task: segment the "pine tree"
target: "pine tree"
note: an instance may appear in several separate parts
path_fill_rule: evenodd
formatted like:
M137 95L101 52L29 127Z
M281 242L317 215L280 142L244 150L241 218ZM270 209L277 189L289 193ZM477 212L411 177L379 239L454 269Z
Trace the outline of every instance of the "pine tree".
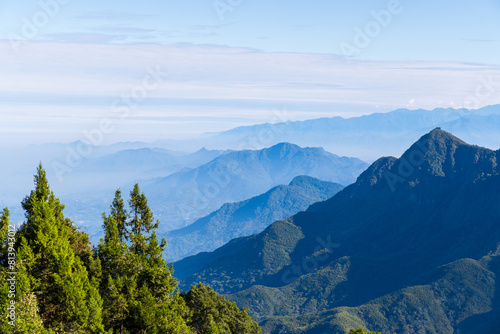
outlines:
M188 333L189 330L182 316L188 312L183 302L175 292L176 288L176 281L172 278L173 269L169 267L163 258L163 254L166 244L165 240L159 242L156 233L159 223L155 221L144 194L140 192L139 186L136 184L131 192L129 202L130 210L127 214L124 209L120 191L116 192L109 216L103 216L105 235L98 248L98 252L102 265L104 278L101 284L101 293L105 298L105 323L116 332L125 333L128 329L133 333Z
M126 229L125 228L127 214L125 210L120 190L117 190L111 208L111 212L110 216L103 215L103 227L105 235L98 245L97 252L102 265L102 272L103 276L100 288L100 292L104 299L104 309L103 314L106 327L113 329L115 333L125 333L129 322L129 303L135 294L135 288L136 284L135 279L136 273L132 265L133 260L127 246L125 238Z
M196 287L187 294L179 294L176 281L173 277L173 268L167 264L163 257L166 239L159 241L156 232L159 222L155 220L144 195L136 184L130 195L130 212L126 211L120 190L116 192L109 216L103 215L104 237L96 248L92 248L87 234L78 230L63 214L64 207L50 189L45 172L40 164L35 177L35 189L23 200L22 205L26 213L26 221L17 232L9 230L9 211L5 208L0 218L0 262L3 266L0 271L0 317L0 333L7 333L155 333L260 333L260 329L246 312L213 291L202 286ZM14 269L16 273L15 303L16 311L16 327L11 326L7 321L8 306L13 298L7 277ZM15 248L15 262L9 258ZM8 238L15 233L15 239Z
M6 266L7 262L8 239L7 238L9 228L10 220L10 212L8 208L4 208L2 214L0 218L0 264L4 267Z
M19 253L28 274L30 287L36 295L40 311L45 327L73 333L102 332L103 328L99 315L100 309L90 309L100 306L102 301L99 295L95 293L98 285L98 279L90 280L89 271L91 265L95 271L93 275L98 276L99 269L94 260L88 257L87 268L78 253L83 254L89 252L89 245L82 245L88 238L76 229L71 221L66 219L63 214L64 207L50 189L44 169L40 163L35 178L35 189L22 202L27 221L20 229L17 238Z
M125 226L127 221L128 215L126 211L124 201L121 194L121 190L119 188L115 193L115 197L112 204L111 208L111 212L110 216L114 219L118 230L118 236L120 240L124 240L125 236Z
M183 293L182 296L186 301L186 303L193 313L189 321L189 325L194 328L199 333L222 333L245 334L256 334L261 333L261 329L255 321L250 317L245 309L240 310L235 303L227 301L223 296L219 295L210 287L206 287L200 283L197 287L193 285L188 293Z
M6 207L0 219L0 261L2 265L0 276L1 287L0 296L1 313L0 330L3 333L46 333L39 312L37 299L30 286L29 278L24 264L23 255L16 252L15 242L17 235L12 227L10 227L10 212ZM15 311L15 319L7 317L9 312L8 308L13 306L11 306L14 301ZM11 290L11 279L15 279L15 291ZM14 262L12 259L15 253ZM10 273L15 271L15 275Z
M375 332L371 331L369 332L364 329L361 327L357 329L351 329L348 334L382 334L379 332Z

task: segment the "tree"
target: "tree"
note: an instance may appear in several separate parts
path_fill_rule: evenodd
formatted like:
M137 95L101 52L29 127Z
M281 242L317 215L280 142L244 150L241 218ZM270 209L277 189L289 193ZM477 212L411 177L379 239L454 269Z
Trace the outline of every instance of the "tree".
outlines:
M0 218L0 264L4 267L6 266L7 256L8 242L7 237L9 228L10 220L10 212L8 208L4 208L2 214Z
M99 276L99 269L91 255L87 236L76 229L72 222L64 217L63 212L64 207L50 189L44 169L40 163L35 178L35 189L24 199L22 203L27 221L23 224L16 235L16 243L20 259L29 279L29 289L33 290L37 298L41 316L45 327L73 333L96 332L103 332L102 320L100 318L102 300L97 292L98 284L98 279L91 279L90 275ZM86 267L82 257L85 253L89 256ZM89 274L89 269L95 272Z
M361 327L357 329L351 329L349 332L349 334L382 334L379 332L375 332L371 331L369 332L364 329Z
M98 254L102 264L104 278L101 283L101 293L105 298L105 323L116 332L125 333L127 329L133 329L133 333L187 333L189 330L183 316L190 314L176 292L177 283L172 276L173 268L167 264L163 257L166 244L165 240L159 242L156 233L159 223L155 221L144 194L140 192L139 186L136 184L130 194L129 205L130 209L129 214L125 211L120 191L116 192L109 216L103 215L105 236L98 245Z
M124 235L125 231L126 222L128 218L128 214L126 211L124 201L121 194L121 190L119 188L115 193L115 197L112 204L110 216L114 219L117 227L118 237L121 241L126 236Z
M200 283L197 287L193 285L188 293L183 293L182 296L185 300L187 305L192 311L192 315L188 325L195 328L198 333L216 334L217 333L254 334L263 332L256 322L250 317L245 309L240 310L235 303L227 301L223 296L219 295L210 287L206 287Z
M125 233L127 214L124 207L124 202L121 195L121 191L117 190L112 204L110 209L111 213L108 217L103 213L103 219L104 239L101 240L97 248L97 254L102 265L102 272L103 276L100 285L100 292L104 300L104 306L103 315L106 328L113 329L115 333L125 333L128 326L129 318L129 303L135 293L135 277L136 273L132 265L133 258L129 252L125 239Z
M35 189L22 202L27 221L16 231L10 225L8 209L4 209L0 217L0 261L3 266L0 270L0 333L41 333L45 334L62 333L159 333L185 334L192 333L260 333L260 329L244 310L240 311L234 303L230 303L213 291L200 286L188 294L179 294L176 281L173 277L173 268L162 258L166 245L165 239L159 241L156 232L159 222L155 220L144 195L136 184L130 195L130 212L126 211L120 190L116 192L109 216L103 215L104 236L100 241L97 248L92 248L87 234L77 229L73 222L63 216L64 206L50 189L45 172L40 164L35 177ZM15 326L9 323L10 305L15 305ZM15 290L11 286L12 272L15 272ZM192 310L186 305L187 301L193 305Z
M356 330L357 329L351 329L349 333L350 334L379 334L381 333L372 332L368 332L364 329L361 327Z
M10 224L10 214L9 209L5 208L0 219L0 261L2 265L0 273L1 290L0 291L1 318L0 323L0 332L5 333L46 333L39 312L38 303L36 297L31 288L25 266L22 259L15 251L15 247L16 233L13 225ZM14 305L15 319L10 313Z

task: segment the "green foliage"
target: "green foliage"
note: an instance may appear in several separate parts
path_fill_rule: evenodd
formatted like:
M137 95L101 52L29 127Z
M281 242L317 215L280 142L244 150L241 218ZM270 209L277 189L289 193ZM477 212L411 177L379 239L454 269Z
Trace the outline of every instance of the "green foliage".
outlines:
M136 184L130 195L129 205L131 211L125 212L124 203L119 190L115 193L110 215L103 217L105 236L98 245L97 253L102 264L103 278L100 285L101 296L105 296L104 309L103 313L105 326L119 333L125 332L132 327L136 332L161 333L169 332L176 333L188 332L189 330L182 317L183 313L188 314L187 310L183 312L182 305L176 305L180 312L174 313L170 312L172 303L175 298L176 281L172 277L173 269L167 265L162 256L166 244L165 240L158 242L156 232L159 222L155 221L144 194L140 192L139 186Z
M35 190L23 200L22 205L26 212L26 223L21 227L16 235L19 261L29 278L29 282L26 293L32 290L37 297L41 317L46 327L55 328L68 332L84 332L96 328L102 329L102 324L90 318L91 308L97 305L90 300L92 286L89 277L89 271L79 255L83 255L81 232L75 229L72 222L64 217L62 212L64 207L50 190L45 172L40 164L35 178ZM93 297L99 299L99 295Z
M103 215L103 226L105 234L96 248L92 248L87 234L78 230L73 223L63 215L64 206L50 189L45 172L40 164L35 177L35 189L22 202L26 215L26 222L16 231L9 229L9 211L5 208L0 218L0 261L3 266L0 272L0 333L7 333L154 333L180 333L211 333L191 326L192 315L201 316L199 312L188 307L184 298L178 293L176 280L172 277L173 269L162 257L167 241L157 239L156 230L160 222L156 222L144 196L136 184L130 195L130 211L127 212L119 189L115 194L109 216ZM230 317L224 319L224 328L236 328L236 333L258 333L254 331L245 332L246 328L258 328L245 311L239 309L214 292L206 297L222 304L227 303ZM16 316L15 327L8 323L8 305L15 303ZM9 280L12 276L11 272L15 272L16 287L15 291L10 290ZM15 265L9 257L15 250Z
M246 308L263 326L264 332L276 334L321 333L346 333L350 328L367 327L383 332L467 333L496 332L500 317L500 268L500 260L492 259L487 266L476 261L496 248L500 238L500 168L498 164L500 152L466 144L442 130L435 130L419 139L401 158L381 158L363 173L356 182L328 200L311 206L308 210L283 221L277 221L259 234L237 239L211 253L202 253L175 263L176 273L184 285L201 282L229 295L229 299ZM339 246L327 252L324 245L329 244L328 238ZM386 179L389 172L393 174L393 179Z
M15 243L16 237L12 237L14 229L10 224L10 214L9 209L5 208L0 219L0 261L2 265L0 276L1 287L0 292L0 313L1 317L0 324L0 332L5 333L45 333L39 311L38 301L30 285L30 280L22 256L15 254L15 265L12 261L12 256L15 252ZM8 318L8 307L15 306L15 319ZM10 282L15 282L15 290L12 290Z
M369 331L371 332L369 332L360 327L361 328L355 329L351 329L349 332L349 334L382 334L380 333Z
M193 311L189 324L200 333L213 333L256 334L261 333L261 329L255 321L250 317L245 309L241 310L234 303L227 301L224 297L219 295L211 287L206 287L201 283L197 286L193 285L188 293L183 293L182 296L185 300L188 307Z
M288 185L282 185L275 187L263 194L241 202L224 204L220 209L206 216L183 228L169 232L166 235L169 240L167 251L169 258L176 260L202 252L212 251L238 237L251 235L262 231L276 220L287 218L296 213L307 209L311 204L328 199L344 188L339 184L323 181L307 176L298 176Z

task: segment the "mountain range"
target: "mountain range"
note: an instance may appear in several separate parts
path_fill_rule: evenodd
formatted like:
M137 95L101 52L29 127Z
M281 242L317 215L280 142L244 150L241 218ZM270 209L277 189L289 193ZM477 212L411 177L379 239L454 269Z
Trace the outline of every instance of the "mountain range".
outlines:
M399 109L385 113L376 113L352 118L332 117L299 121L288 121L277 123L269 123L238 127L224 132L207 134L199 139L183 141L175 141L163 140L155 142L156 146L169 148L178 147L185 149L198 148L202 146L215 149L241 149L247 148L256 149L273 145L280 142L289 142L301 146L323 147L327 151L340 155L354 156L366 161L374 161L379 157L387 154L399 156L424 133L438 127L455 134L464 140L474 144L492 148L500 147L500 105L493 105L478 109L465 109L439 108L431 110L417 109Z
M263 325L265 333L345 333L350 328L364 327L385 333L496 333L500 324L500 280L500 180L498 163L500 152L471 145L440 129L435 129L419 139L398 159L393 157L380 158L361 174L355 183L348 186L330 199L318 203L287 219L277 221L258 234L233 240L211 253L201 253L173 264L184 288L198 282L210 285L243 307Z
M208 150L203 148L193 153L186 153L157 148L140 148L136 149L128 149L109 154L84 159L74 168L63 176L61 184L55 184L64 193L68 193L70 188L79 189L78 193L90 190L94 192L102 190L111 191L115 190L119 187L131 180L151 179L166 176L184 170L192 169L209 162L214 159L224 154L230 153L230 151L214 150Z
M310 176L326 181L347 185L355 181L356 177L367 167L366 163L356 158L340 157L328 152L321 148L308 147L304 148L288 143L280 143L269 148L258 150L249 150L237 151L222 155L203 165L193 169L178 172L163 178L142 182L142 188L146 195L151 199L150 203L156 210L156 214L163 223L163 228L162 232L183 227L206 215L218 209L225 203L241 201L263 193L280 184L288 184L296 177L302 175Z
M286 218L305 209L315 202L326 200L334 195L344 187L339 184L323 181L307 176L297 176L287 185L280 185L275 187L263 194L241 202L224 204L221 208L207 216L200 219L186 227L168 232L164 236L169 240L166 250L166 258L170 261L176 261L188 256L203 252L212 251L233 239L238 237L251 235L260 232L276 220Z
M366 161L373 161L382 155L390 154L398 156L422 134L437 126L452 132L469 142L495 149L500 146L500 104L475 110L457 109L413 110L401 109L390 112L349 118L336 117L240 127L220 133L207 133L199 138L188 140L158 140L152 143L138 142L124 142L103 146L93 146L81 141L65 144L61 143L32 145L24 149L2 150L4 157L10 163L0 166L0 175L9 175L0 179L0 190L4 195L1 202L11 208L13 221L21 222L24 216L18 203L30 189L34 166L42 161L47 170L53 188L66 204L68 213L82 226L87 227L90 234L100 229L102 211L106 209L115 189L120 187L126 193L134 182L151 184L178 172L183 173L207 163L220 155L243 149L260 150L281 142L288 142L302 146L322 147L338 155L357 157ZM219 208L223 203L239 201L263 193L279 183L275 183L251 193L215 201L214 205L201 210L196 210L201 206L185 200L165 208L165 202L157 201L154 205L154 210L162 215L164 231L185 226ZM162 186L157 186L149 198L155 197ZM62 179L55 166L62 168L65 172ZM193 160L184 160L187 156L200 157ZM204 196L202 206L210 199ZM171 199L171 195L161 194L166 199ZM349 182L335 181L347 186ZM287 184L290 178L280 183ZM287 119L285 114L279 119Z
M367 164L356 158L339 157L320 148L302 148L294 144L282 143L268 149L238 151L201 149L193 153L186 153L157 148L138 148L112 152L111 148L96 150L91 157L83 159L60 180L52 168L47 169L51 185L60 195L66 206L66 211L78 225L85 229L91 236L93 243L99 240L102 222L101 213L108 209L115 190L120 188L124 194L128 193L137 181L149 199L150 205L161 222L159 233L184 227L220 208L223 204L241 201L259 195L280 184L288 184L295 176L306 175L345 185L354 182L355 178L366 168ZM51 166L52 161L61 161L65 154L60 145L49 146L50 151L58 153L56 160L49 160L46 165ZM24 214L19 206L12 205L13 219L21 221ZM13 196L12 203L19 203L23 197L19 194L19 198ZM114 145L114 149L123 148L123 145ZM20 172L12 181L25 174ZM72 149L76 150L78 143L74 143Z

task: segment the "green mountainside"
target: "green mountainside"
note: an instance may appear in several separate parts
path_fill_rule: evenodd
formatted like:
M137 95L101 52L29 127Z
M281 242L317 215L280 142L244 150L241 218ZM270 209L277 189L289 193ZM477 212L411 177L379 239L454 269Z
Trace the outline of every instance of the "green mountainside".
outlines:
M169 260L178 260L190 255L202 252L212 251L233 239L238 237L251 235L262 231L274 221L288 217L300 211L307 209L311 204L328 199L344 188L342 185L320 180L307 176L298 176L291 181L289 185L282 185L275 187L263 194L241 202L224 204L220 209L184 228L166 233L165 236L169 242L166 249L166 255Z
M259 195L278 185L288 184L297 176L306 175L322 180L347 185L352 183L361 172L367 168L368 164L356 158L342 157L330 153L319 147L301 147L288 143L280 143L268 148L257 150L246 150L231 152L220 156L207 163L193 169L175 173L163 178L150 180L144 183L143 190L151 200L151 204L157 208L158 216L165 225L159 231L163 233L185 227L200 218L210 214L226 203L232 203L246 200Z
M327 201L318 203L288 219L275 222L259 234L234 240L213 252L190 257L175 263L176 273L183 287L199 281L226 295L260 321L265 333L342 333L361 326L385 333L469 333L496 332L500 321L498 311L497 248L500 242L500 180L497 162L500 152L469 145L445 131L435 129L421 138L398 159L387 157L377 160L352 184Z

